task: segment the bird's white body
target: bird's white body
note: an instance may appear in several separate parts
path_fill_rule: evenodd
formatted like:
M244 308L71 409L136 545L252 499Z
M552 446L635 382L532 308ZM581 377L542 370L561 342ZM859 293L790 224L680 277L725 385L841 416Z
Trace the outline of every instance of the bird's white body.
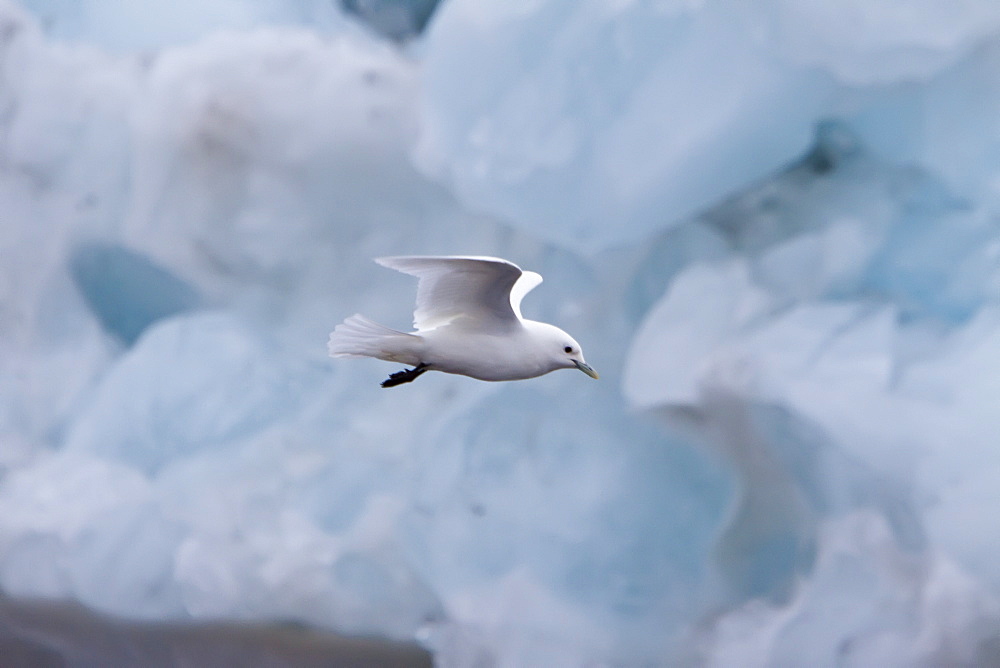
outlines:
M584 360L579 344L565 332L550 324L523 319L520 313L520 299L541 281L541 276L532 272L522 272L517 266L499 258L461 257L403 257L378 259L379 264L415 275L420 279L414 320L417 331L407 333L387 328L359 315L351 316L335 329L330 338L329 350L332 357L371 357L415 366L414 370L392 375L406 378L389 384L407 382L426 370L435 370L490 381L501 381L533 378L561 368L577 368L596 378L597 374Z

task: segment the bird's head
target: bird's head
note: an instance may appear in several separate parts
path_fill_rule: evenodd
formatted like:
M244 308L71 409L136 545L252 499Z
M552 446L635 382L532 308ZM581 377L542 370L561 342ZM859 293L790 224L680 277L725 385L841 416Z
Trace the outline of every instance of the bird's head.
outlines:
M553 369L568 368L577 368L593 378L598 379L600 375L585 361L580 344L562 329L546 323L533 323L536 338L542 347L543 353L550 361Z

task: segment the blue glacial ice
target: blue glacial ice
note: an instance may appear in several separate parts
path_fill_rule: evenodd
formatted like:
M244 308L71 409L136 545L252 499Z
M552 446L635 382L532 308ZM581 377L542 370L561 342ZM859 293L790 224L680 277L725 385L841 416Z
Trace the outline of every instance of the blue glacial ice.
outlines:
M340 631L420 640L443 666L623 665L830 666L992 665L1000 662L1000 541L993 510L1000 505L1000 411L1000 9L990 0L574 2L570 0L358 2L298 0L181 2L151 12L142 2L0 1L0 590L18 596L71 597L99 610L141 619L292 621ZM493 384L434 374L392 391L378 388L391 365L325 358L326 333L354 311L405 329L413 303L413 280L372 264L375 255L471 253L505 256L547 277L523 310L575 333L603 379L559 372L525 383Z
M69 259L69 268L74 281L87 305L106 331L128 345L134 344L140 334L156 321L178 313L195 309L201 305L200 297L194 288L141 255L119 246L85 242L75 249Z

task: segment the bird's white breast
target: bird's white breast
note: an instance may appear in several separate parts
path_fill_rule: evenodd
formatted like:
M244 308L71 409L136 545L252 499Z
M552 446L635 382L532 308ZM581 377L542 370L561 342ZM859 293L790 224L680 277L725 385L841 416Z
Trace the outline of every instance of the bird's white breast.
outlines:
M531 378L542 375L552 370L551 357L529 330L523 327L518 327L502 333L482 332L452 325L421 333L426 342L425 362L440 371L465 375L482 380L497 381Z

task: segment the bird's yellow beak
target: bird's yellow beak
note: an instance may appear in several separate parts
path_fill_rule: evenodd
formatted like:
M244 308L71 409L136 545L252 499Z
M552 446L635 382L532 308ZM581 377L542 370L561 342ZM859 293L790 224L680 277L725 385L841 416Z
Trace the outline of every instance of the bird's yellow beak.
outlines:
M599 379L599 375L592 367L585 363L577 360L572 360L577 368L589 376L595 379Z

